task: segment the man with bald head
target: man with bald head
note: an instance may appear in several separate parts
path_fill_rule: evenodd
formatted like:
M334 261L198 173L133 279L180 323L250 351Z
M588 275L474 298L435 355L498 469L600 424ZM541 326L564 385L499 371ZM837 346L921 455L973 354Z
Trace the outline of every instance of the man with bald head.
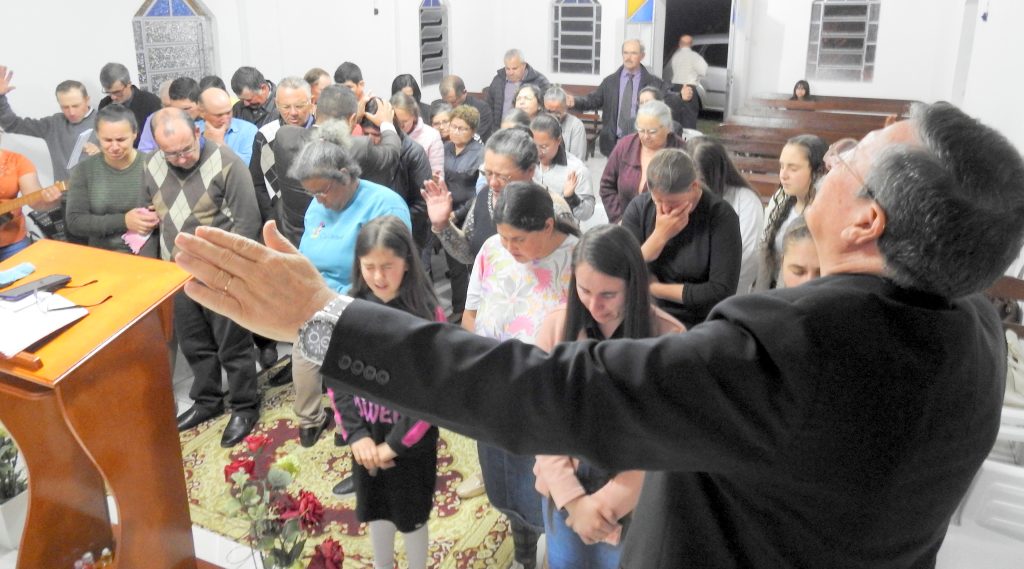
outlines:
M609 156L618 140L635 131L634 123L638 107L639 91L650 85L663 91L664 85L660 78L650 73L642 63L646 50L640 40L628 39L622 45L623 64L614 72L605 78L597 89L588 95L579 97L567 96L568 105L579 110L602 109L602 127L599 139L599 148L605 156Z
M309 128L313 125L311 86L301 77L285 77L277 86L275 93L275 102L278 118L261 126L254 140L249 168L256 192L262 218L264 222L272 218L274 205L280 194L277 184L279 174L274 167L273 151L272 147L278 130L285 125ZM271 364L269 353L265 363Z
M154 113L151 123L152 133L159 150L147 160L139 206L152 208L159 219L159 246L161 259L172 260L175 252L174 239L180 233L193 233L199 226L212 226L249 238L256 238L260 227L260 218L250 177L244 163L236 154L202 136L192 118L182 109L166 108ZM186 430L224 413L226 403L230 404L232 415L220 441L223 447L234 446L250 433L258 421L259 405L252 334L234 322L203 308L182 293L174 299L174 321L176 336L195 377L190 396L196 404L178 417L178 430ZM221 388L222 369L226 372L230 390L226 396Z
M232 116L232 104L229 94L221 88L211 87L201 93L199 99L199 111L201 119L196 122L202 136L208 140L231 148L243 161L248 166L250 162L255 138L258 131L257 127L251 123Z
M701 78L707 74L708 65L702 56L692 50L693 37L685 34L680 37L679 47L670 60L670 66L672 73L672 85L695 85L699 83Z
M516 91L525 83L535 84L541 92L545 91L550 84L547 78L526 62L525 57L519 49L510 49L504 54L504 68L498 69L486 93L487 101L491 109L491 115L495 122L500 122L501 117L513 107Z

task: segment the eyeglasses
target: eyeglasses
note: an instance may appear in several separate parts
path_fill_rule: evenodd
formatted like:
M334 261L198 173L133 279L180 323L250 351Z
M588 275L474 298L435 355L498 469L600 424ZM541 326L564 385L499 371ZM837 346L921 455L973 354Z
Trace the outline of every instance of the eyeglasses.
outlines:
M303 183L303 189L309 194L315 197L325 195L331 192L338 180L330 179L327 185L321 189L312 190L306 187L305 183ZM347 169L340 170L347 175L348 172Z
M130 89L131 85L129 84L122 84L122 86L117 88L112 88L101 91L106 95L112 96L121 96L125 94L125 91Z
M304 110L310 106L310 102L297 105L286 105L282 106L280 105L277 107L280 111L288 113L293 112L300 112Z
M479 171L481 176L488 180L495 178L505 184L509 183L513 180L511 176L488 171L482 168Z
M472 128L465 126L449 125L449 132L459 133L462 132L468 132L472 131Z
M657 127L659 128L647 129L636 128L636 132L641 136L653 136L657 134L663 130L663 127Z
M193 142L187 147L181 150L173 152L164 152L165 158L169 161L173 161L187 156L195 151L198 146L198 140L193 140Z
M851 138L845 138L837 141L830 146L823 159L827 169L830 172L840 165L846 168L860 185L863 191L873 200L875 196L870 187L866 184L862 176L849 164L854 158L858 145L858 140Z

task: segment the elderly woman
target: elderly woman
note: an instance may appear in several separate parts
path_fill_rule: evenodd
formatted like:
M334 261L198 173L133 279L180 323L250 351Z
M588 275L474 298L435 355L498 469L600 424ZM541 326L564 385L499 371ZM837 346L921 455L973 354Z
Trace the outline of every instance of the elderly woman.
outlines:
M542 93L540 89L537 85L530 83L525 83L520 86L515 95L514 99L516 108L526 113L530 120L536 117L542 109L543 101Z
M582 160L567 151L562 135L561 125L555 117L542 112L531 122L531 129L538 152L539 166L535 171L534 182L546 187L549 191L562 197L572 210L573 216L582 224L596 217L596 222L601 223L606 221L606 215L595 215L595 199L589 170Z
M431 104L429 114L431 126L440 134L443 142L448 142L449 138L449 128L451 116L452 106L445 102L439 100Z
M663 148L679 148L683 146L683 140L673 133L673 121L670 109L664 102L655 100L647 103L639 107L635 122L637 132L626 136L619 140L609 157L600 184L600 195L610 223L616 223L620 221L627 206L633 198L643 191L647 184L647 168L654 155Z
M299 251L311 261L331 288L343 293L350 287L357 235L362 225L379 216L395 215L411 228L410 213L405 201L397 194L388 188L359 178L361 171L358 163L349 152L349 127L345 122L331 120L318 127L314 139L307 143L295 158L287 175L300 181L302 185L314 198L307 209ZM300 421L299 435L301 446L312 447L324 431L333 424L333 414L324 412L321 403L321 380L318 367L296 353L293 357L293 374L296 398L293 408Z
M509 185L492 209L497 233L484 242L474 263L463 326L480 336L502 340L513 338L533 344L546 315L566 302L572 270L572 254L579 234L575 227L556 216L551 195L546 189L533 183L514 182ZM528 569L535 567L536 543L544 527L540 495L535 491L534 456L514 454L487 444L478 443L481 467L490 503L508 516L513 536L515 561Z
M443 179L444 171L444 144L438 131L424 122L420 114L420 108L415 99L403 92L398 92L393 95L390 101L395 113L395 122L400 128L405 133L422 147L426 152L430 163L432 174Z
M121 252L132 252L124 237L125 232L148 234L156 228L159 220L155 213L144 208L136 208L146 155L132 147L138 128L133 112L119 104L110 104L97 112L95 130L102 153L85 159L72 170L68 192L66 219L68 227L73 234L87 238L90 246Z
M60 199L60 191L54 188L42 189L35 167L30 160L21 154L0 148L0 201L38 192L42 192L40 199L32 204L38 208L46 208L57 204ZM24 218L21 207L0 216L0 261L7 259L30 245ZM0 137L4 134L0 128Z
M631 201L623 216L621 225L632 233L642 245L642 251L651 273L650 294L658 301L658 305L689 328L703 321L714 305L736 292L740 272L742 248L738 216L729 204L705 188L689 155L678 149L663 149L651 160L648 171L648 191Z

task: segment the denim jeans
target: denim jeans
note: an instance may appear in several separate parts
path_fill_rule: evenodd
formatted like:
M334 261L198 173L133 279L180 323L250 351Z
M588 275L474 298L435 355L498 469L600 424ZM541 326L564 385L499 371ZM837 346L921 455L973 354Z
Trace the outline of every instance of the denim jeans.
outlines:
M508 517L513 535L514 551L515 560L528 569L535 568L536 547L539 537L543 530L543 519L540 501L541 497L535 488L535 477L533 473L533 465L536 458L532 455L516 455L486 444L478 442L478 450L482 473L488 498L493 506Z
M544 518L548 564L550 569L618 569L622 546L613 546L603 542L591 545L585 544L575 532L565 524L567 514L554 508L554 506L548 498L542 498L543 514Z

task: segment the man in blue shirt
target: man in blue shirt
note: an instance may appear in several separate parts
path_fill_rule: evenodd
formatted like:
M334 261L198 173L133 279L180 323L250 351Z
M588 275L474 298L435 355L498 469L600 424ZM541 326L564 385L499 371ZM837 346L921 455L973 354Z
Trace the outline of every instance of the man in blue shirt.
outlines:
M199 98L200 119L196 123L205 139L230 147L240 157L245 164L249 165L252 154L254 140L258 130L256 126L249 122L233 117L231 100L227 92L220 88L212 87L203 91Z

